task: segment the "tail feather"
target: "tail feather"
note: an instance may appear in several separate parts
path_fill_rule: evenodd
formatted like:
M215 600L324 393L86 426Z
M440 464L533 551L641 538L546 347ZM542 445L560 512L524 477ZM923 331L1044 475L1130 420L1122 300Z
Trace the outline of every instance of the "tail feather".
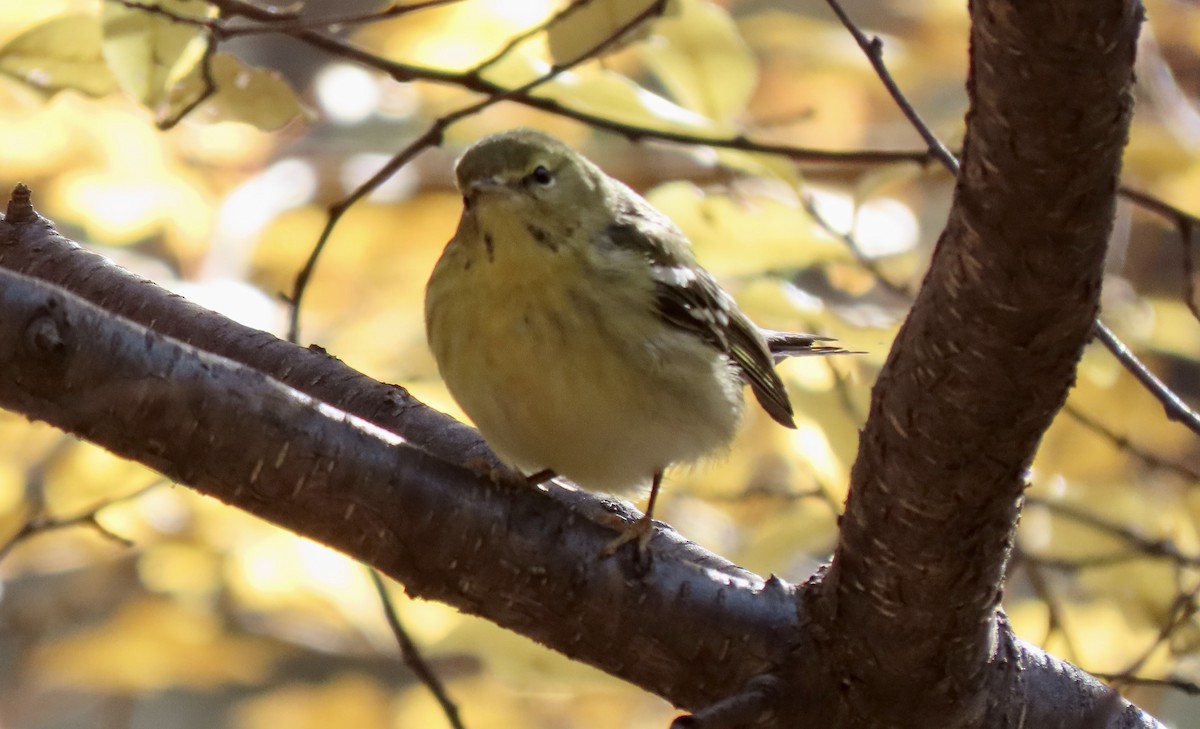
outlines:
M814 334L786 332L766 329L761 329L763 334L767 341L769 349L777 362L789 357L802 356L847 354L863 354L837 346L822 344L826 342L835 342L835 339Z

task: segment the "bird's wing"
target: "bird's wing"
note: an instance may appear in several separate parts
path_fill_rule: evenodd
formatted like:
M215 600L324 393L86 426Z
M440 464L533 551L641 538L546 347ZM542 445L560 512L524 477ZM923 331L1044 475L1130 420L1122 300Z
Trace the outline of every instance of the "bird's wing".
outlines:
M794 428L793 411L785 388L774 368L774 362L766 341L755 324L746 317L729 294L722 289L710 275L691 260L690 247L682 233L669 222L657 215L643 218L626 215L609 226L604 233L612 245L644 255L651 266L657 310L663 321L672 326L691 333L730 358L750 385L758 401L767 413L780 424ZM678 236L681 240L668 242L664 236Z

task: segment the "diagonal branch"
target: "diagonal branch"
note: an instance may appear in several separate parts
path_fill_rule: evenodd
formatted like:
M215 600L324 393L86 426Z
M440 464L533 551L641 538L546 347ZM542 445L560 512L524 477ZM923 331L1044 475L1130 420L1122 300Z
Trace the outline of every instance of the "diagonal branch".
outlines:
M776 579L765 581L665 531L655 542L654 567L645 580L633 579L632 557L596 558L611 538L611 509L600 497L557 487L531 488L523 480L494 482L439 459L405 440L231 360L207 353L105 311L63 290L0 267L0 407L38 418L153 468L208 495L338 549L403 582L409 594L443 602L484 617L685 705L710 699L778 661L797 620L790 585Z
M995 615L1028 465L1046 428L1065 400L1081 350L1092 334L1121 159L1132 109L1130 86L1141 8L1134 0L1062 0L1053 3L973 2L968 127L954 204L922 287L874 388L870 415L862 435L838 548L824 588L826 617L851 635L836 659L857 711L879 723L917 715L938 726L974 721L982 710L977 699L997 674L988 670L996 630Z
M831 8L865 54L894 102L928 146L930 156L938 161L952 174L957 176L961 171L960 161L936 136L900 89L883 60L881 38L867 36L852 20L837 0L826 0ZM1096 336L1110 352L1163 406L1169 419L1179 422L1200 436L1200 417L1146 367L1126 345L1097 318L1095 322ZM1190 245L1195 218L1149 195L1121 185L1118 189L1119 194L1148 210L1174 221L1179 231L1183 247L1185 301L1194 314L1200 318L1200 309L1195 302L1192 258ZM859 254L855 257L887 287L888 282L869 266ZM833 232L828 224L817 216L812 204L805 204L821 226ZM855 247L845 236L833 233L849 244L853 253Z
M230 322L99 260L53 234L46 222L32 214L25 195L0 227L0 406L52 424L161 471L192 488L360 559L403 583L412 595L438 600L483 617L690 708L712 705L749 687L771 684L764 677L780 664L797 661L803 675L824 676L832 671L822 654L797 649L814 624L796 599L812 589L752 575L668 532L653 541L654 567L644 579L631 578L630 564L594 558L612 534L597 522L614 507L589 494L490 482L343 411L309 397L240 362L279 359L270 367L309 389L332 393L336 401L362 405L359 391L373 382L335 362L323 369L306 358L326 359L260 332L253 337ZM1079 712L1107 711L1112 727L1158 729L1160 725L1078 670L1000 631L1003 656L1019 671L1025 690L1010 706L1034 726L1059 725ZM122 284L106 300L230 356L214 355L89 303L73 293L5 267L18 260L46 275L50 268L66 268L71 286L105 299L96 279ZM423 405L408 398L375 414L420 435ZM805 714L825 716L843 695L837 690L806 698ZM450 440L438 452L462 463L475 442ZM734 715L749 716L751 707L743 705Z

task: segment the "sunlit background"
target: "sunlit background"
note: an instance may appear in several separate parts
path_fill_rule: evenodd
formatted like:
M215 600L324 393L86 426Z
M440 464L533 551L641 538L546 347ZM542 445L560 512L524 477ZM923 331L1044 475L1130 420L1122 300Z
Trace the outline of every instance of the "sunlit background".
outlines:
M337 226L302 302L299 343L315 343L371 377L401 384L431 406L456 414L423 341L424 281L456 222L461 203L452 183L452 161L474 138L526 124L557 134L643 193L690 234L699 257L763 326L831 334L864 355L781 366L799 415L797 431L784 431L754 408L728 456L670 475L658 516L701 544L757 572L800 582L830 554L869 393L949 208L953 181L942 169L908 162L813 164L755 152L629 141L516 103L499 103L450 127L441 146L425 150L351 209ZM0 414L0 729L82 727L288 729L436 727L447 725L435 702L404 667L364 567L21 416ZM197 302L251 326L285 336L289 312L284 301L326 221L325 207L346 197L439 117L482 98L454 83L402 82L294 38L260 33L231 38L212 61L223 90L164 132L155 124L180 110L177 93L203 49L196 26L167 23L148 33L180 50L177 65L146 81L130 48L101 42L103 22L138 11L89 0L0 3L0 190L28 183L36 206L64 235ZM1006 607L1021 635L1090 670L1200 681L1200 632L1193 616L1199 555L1196 441L1098 347L1083 360L1071 405L1084 419L1060 417L1037 459ZM921 152L924 146L824 2L679 0L651 30L563 75L538 93L577 110L640 127L826 150ZM393 585L399 615L458 703L468 728L666 727L676 712L666 702L445 606L408 599ZM1200 125L1196 112L1200 10L1194 3L1153 0L1139 67L1139 108L1125 169L1127 182L1189 212L1200 212ZM1199 399L1200 327L1184 299L1183 247L1169 221L1121 203L1104 301L1106 321L1186 398ZM953 149L961 143L968 25L963 2L844 2L863 28L883 36L888 68L934 132ZM379 22L345 23L328 33L393 61L454 73L471 69L566 4L546 1L465 0ZM507 87L528 81L595 42L595 34L639 2L597 2L586 22L531 36L481 75ZM1134 686L1128 696L1175 727L1200 727L1200 701L1171 688ZM360 16L384 5L324 0L305 3L305 16ZM1150 541L1166 539L1183 559L1144 556L1107 523ZM212 21L183 0L163 6ZM1180 467L1156 466L1135 448Z

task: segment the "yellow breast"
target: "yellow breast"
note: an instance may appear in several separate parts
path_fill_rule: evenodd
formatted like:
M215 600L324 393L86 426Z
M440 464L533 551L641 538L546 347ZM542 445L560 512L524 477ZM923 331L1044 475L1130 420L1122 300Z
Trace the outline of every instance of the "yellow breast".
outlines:
M620 491L648 484L653 473L677 461L692 461L729 442L742 408L742 389L726 359L690 335L664 327L658 319L648 287L616 285L592 267L584 250L541 239L524 225L499 218L485 221L487 233L462 230L437 265L427 293L427 324L431 346L447 387L499 456L527 473L548 467L591 490Z

